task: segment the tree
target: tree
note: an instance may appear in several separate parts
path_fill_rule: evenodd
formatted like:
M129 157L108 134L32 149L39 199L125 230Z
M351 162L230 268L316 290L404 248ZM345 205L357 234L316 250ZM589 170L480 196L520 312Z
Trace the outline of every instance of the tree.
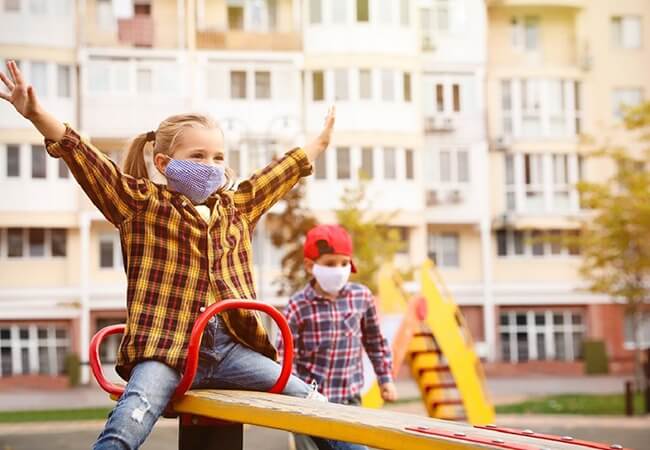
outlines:
M370 215L371 204L366 197L367 191L367 182L362 179L358 185L345 189L342 199L342 209L336 212L338 221L352 236L354 251L354 261L358 272L352 276L352 280L357 281L369 287L372 292L377 292L377 275L382 265L391 261L403 245L396 230L382 224L388 223L391 215Z
M304 207L305 183L304 179L284 197L283 201L286 207L282 213L269 215L267 221L269 225L271 241L274 246L285 249L285 253L281 261L282 274L275 282L278 286L277 294L281 296L291 295L304 287L308 280L307 276L303 268L303 242L308 231L316 225L317 221L308 208Z
M650 160L647 148L642 156L623 147L607 144L591 156L595 158L604 158L612 162L615 171L610 178L602 182L580 182L578 187L583 205L593 211L593 215L583 222L583 228L577 240L582 252L581 274L589 283L589 289L593 292L605 294L616 300L625 302L626 313L631 317L636 346L635 355L635 370L638 388L643 388L645 384L642 368L640 329L644 305L650 298ZM639 143L649 139L647 132L650 125L650 102L628 111L624 123L627 132L641 132Z

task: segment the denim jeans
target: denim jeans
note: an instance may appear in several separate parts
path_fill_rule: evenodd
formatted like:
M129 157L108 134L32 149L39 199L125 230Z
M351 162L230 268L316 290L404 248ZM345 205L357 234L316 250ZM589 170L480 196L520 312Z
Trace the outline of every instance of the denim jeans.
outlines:
M105 427L94 446L94 450L133 450L139 448L148 436L170 400L180 380L179 372L160 362L151 360L139 363L134 368L125 390L114 408L109 415ZM235 389L265 391L271 388L277 379L281 369L278 363L249 348L234 341L226 331L220 320L214 319L209 324L204 333L201 346L199 364L192 388ZM313 437L313 441L320 450L366 450L365 446ZM304 398L311 392L311 388L295 376L291 376L282 394Z

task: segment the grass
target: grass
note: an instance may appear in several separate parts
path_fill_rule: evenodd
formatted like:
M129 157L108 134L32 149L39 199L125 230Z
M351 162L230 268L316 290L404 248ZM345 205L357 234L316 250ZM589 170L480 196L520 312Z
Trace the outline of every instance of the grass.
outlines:
M27 411L8 411L0 412L0 423L40 422L55 421L72 421L95 420L105 420L111 408L86 408L82 409L43 410Z
M594 395L584 394L564 394L532 399L522 402L513 404L499 405L495 408L497 413L506 414L565 414L588 415L625 415L625 409L624 396L620 394ZM642 394L636 394L634 401L635 414L642 414L644 409L644 402Z

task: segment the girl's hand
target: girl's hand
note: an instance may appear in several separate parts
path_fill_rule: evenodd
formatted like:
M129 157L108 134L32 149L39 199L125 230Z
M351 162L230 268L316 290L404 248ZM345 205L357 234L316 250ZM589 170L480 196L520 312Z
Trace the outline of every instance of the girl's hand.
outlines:
M10 102L19 113L24 117L29 120L35 117L39 112L41 108L32 86L27 84L24 79L20 70L14 60L7 61L7 67L10 77L0 71L0 78L7 88L9 93L0 92L0 97Z
M324 127L319 136L304 148L310 161L312 162L326 149L329 144L335 120L336 111L334 106L331 106L326 117Z

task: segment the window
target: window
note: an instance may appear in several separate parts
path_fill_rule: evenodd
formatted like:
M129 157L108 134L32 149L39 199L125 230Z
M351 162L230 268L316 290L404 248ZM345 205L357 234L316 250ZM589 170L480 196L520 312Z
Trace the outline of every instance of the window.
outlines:
M65 356L69 353L70 344L67 329L60 325L19 325L5 324L0 329L0 353L1 351L0 377L25 374L35 374L56 375L63 374L65 369Z
M151 68L138 68L136 72L136 89L138 93L151 93L153 90L153 74Z
M30 79L34 89L39 96L44 97L48 95L48 91L47 66L45 62L41 62L31 61L31 70Z
M368 100L372 99L372 73L370 69L359 69L359 93L360 99L364 100Z
M414 178L414 157L413 150L411 149L405 149L405 173L406 179L411 180L415 179Z
M392 20L392 1L386 3L388 4L383 5L375 10L373 10L375 15L378 22L383 25L387 25L391 24Z
M312 97L313 101L320 101L324 100L325 96L324 85L324 73L321 71L313 71L312 74Z
M384 161L384 179L391 180L396 179L396 153L395 148L390 147L386 147L383 149Z
M241 151L238 149L232 149L228 151L228 166L234 171L237 176L241 176Z
M247 97L246 92L246 71L230 71L231 91L231 99L244 99Z
M641 18L637 16L615 16L611 18L611 26L612 44L615 48L632 49L637 49L641 47L641 39L642 35L641 28Z
M122 334L115 334L106 337L99 348L100 356L100 360L104 363L115 363L119 348L122 336ZM110 325L121 324L127 320L123 317L117 317L113 318L103 318L97 320L97 331Z
M134 5L134 15L143 16L151 16L151 2L136 1Z
M550 128L549 133L554 136L561 136L566 134L565 96L564 80L558 79L547 81L547 104L548 102Z
M438 166L439 170L438 175L438 181L441 183L466 183L470 181L469 164L469 155L467 150L457 149L441 149L438 153Z
M69 170L65 162L62 158L57 159L58 169L58 178L63 179L68 179L70 174Z
M99 258L100 268L105 268L112 269L121 267L121 252L119 244L119 236L115 233L108 233L100 236L99 241Z
M540 88L541 84L540 80L534 79L521 80L521 99L522 121L522 135L529 137L539 136L541 133L541 107Z
M113 9L112 0L98 0L96 7L96 21L99 29L103 31L111 31L115 29L117 23L115 18L113 14Z
M640 345L641 349L645 349L650 348L650 312L642 312L641 314L638 332ZM637 340L634 335L633 318L631 314L625 314L624 325L625 347L629 349L637 348Z
M410 22L410 0L400 0L400 24L403 26L409 26Z
M24 253L24 236L23 229L19 228L8 228L7 231L7 257L23 257Z
M315 179L319 179L322 180L327 179L327 164L326 155L327 154L323 153L315 160L314 164L315 168L314 171Z
M371 147L363 147L361 150L361 167L362 177L366 177L372 179L374 175L374 149Z
M559 211L569 211L571 206L570 195L572 186L569 181L569 155L563 154L552 154L553 170L553 209Z
M333 1L330 3L331 7L331 19L332 23L337 24L345 24L347 21L347 12L348 2L344 1Z
M20 146L16 144L6 144L6 157L7 155L6 164L6 176L9 178L20 177Z
M406 71L403 75L403 93L404 101L407 102L411 102L412 97L411 92L411 74L407 72Z
M334 71L335 83L335 99L344 101L349 99L348 74L347 69L337 69Z
M459 112L461 108L460 103L461 105L460 90L460 85L458 84L453 84L452 87L453 110L455 112Z
M337 147L336 151L337 167L337 179L351 179L350 162L350 147Z
M205 80L206 90L207 97L211 99L222 98L223 94L221 86L221 70L213 64L210 64L206 69L206 76Z
M231 30L243 30L244 26L244 7L240 5L228 5L227 9L228 23L228 28Z
M444 86L441 84L437 84L435 85L436 107L436 111L439 112L444 112L445 108L444 103Z
M356 0L356 14L357 22L369 22L369 0Z
M506 187L506 209L509 211L516 211L516 191L514 169L514 159L513 155L505 155L505 165L506 181L505 179Z
M524 172L525 194L525 210L528 212L540 212L544 210L543 185L543 179L544 179L542 155L536 154L524 154Z
M255 74L255 95L256 99L271 99L271 73L268 71L256 71Z
M428 256L438 267L459 267L459 235L456 233L436 233L430 230L429 229L427 243L428 241Z
M388 69L381 70L382 90L382 99L385 101L392 101L395 99L394 72L395 71Z
M47 1L45 0L29 0L30 9L29 7L29 9L31 14L36 15L43 15L47 14Z
M501 80L500 87L501 85L501 97L502 119L502 130L505 135L512 135L513 133L512 101L511 82L510 80Z
M30 228L28 232L29 254L30 257L41 257L45 256L45 229L41 228Z
M500 229L496 231L497 249L497 255L501 257L519 257L523 256L530 257L545 257L574 256L579 254L579 249L577 244L578 230L549 230L544 232L540 230L523 231L525 230Z
M110 91L110 65L104 62L90 61L88 65L88 88L91 93L105 93Z
M4 11L9 12L18 12L20 9L20 0L4 0Z
M625 109L630 107L634 107L643 102L643 91L639 88L621 88L613 90L612 101L612 107L614 118L621 119L624 117Z
M46 178L46 168L47 158L44 146L40 145L31 145L32 157L32 178L37 179Z
M67 254L67 229L51 229L51 255L54 257L65 257Z
M540 21L538 16L527 16L525 17L512 17L510 22L511 28L511 42L514 48L529 52L533 52L539 50L539 28Z
M465 183L469 182L469 156L467 151L462 150L456 152L457 162L457 179L459 183Z
M309 19L311 24L317 24L322 23L322 0L310 0L309 7ZM338 3L343 3L341 2L335 2Z
M71 75L70 66L64 65L57 65L57 96L64 98L71 98Z
M524 362L530 360L561 360L572 361L580 359L582 355L581 349L585 330L582 313L578 311L564 310L530 310L526 311L516 310L500 312L499 323L499 333L501 348L501 359L505 362Z
M434 0L435 24L437 30L443 32L449 31L450 27L450 0Z
M439 154L439 159L440 163L439 166L440 170L439 177L440 182L450 182L452 178L451 159L451 155L450 151L446 150L442 150Z

